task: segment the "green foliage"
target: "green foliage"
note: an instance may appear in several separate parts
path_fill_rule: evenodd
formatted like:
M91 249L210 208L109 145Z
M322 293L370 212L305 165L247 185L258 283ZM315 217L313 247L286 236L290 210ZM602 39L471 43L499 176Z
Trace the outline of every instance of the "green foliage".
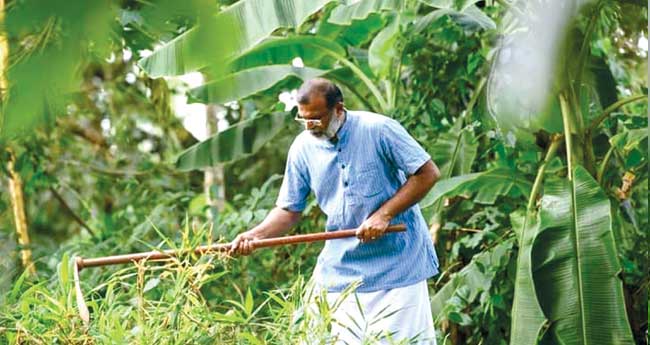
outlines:
M276 30L280 28L294 28L299 26L311 15L331 0L307 1L301 6L293 6L293 1L289 0L246 0L240 1L223 11L218 13L215 18L208 18L198 26L179 36L154 52L151 56L142 59L138 64L152 77L180 75L199 70L206 67L223 65L250 49L268 37ZM215 36L223 39L215 42ZM254 26L246 25L249 23L258 23Z
M352 24L353 20L363 20L370 16L371 14L386 11L398 10L402 8L401 1L393 0L362 0L349 5L345 4L340 5L333 10L328 20L330 23L342 25L348 25Z
M288 121L292 120L291 113L281 112L271 114L258 116L250 120L240 122L206 140L191 147L180 154L176 162L176 166L181 170L189 170L205 168L243 158L244 156L252 154L259 150L265 143L275 136L283 129L287 126Z
M216 103L220 104L238 100L254 94L268 89L283 79L291 77L298 78L303 81L318 77L326 73L327 71L308 67L300 68L289 65L270 65L266 66L256 67L228 75L224 78L207 83L190 91L191 101L198 103Z
M3 27L8 37L9 45L9 69L1 72L8 82L7 99L2 105L2 115L0 119L0 138L24 137L34 126L45 123L51 125L55 118L64 114L72 93L77 91L82 78L80 65L85 65L94 60L107 56L112 48L111 27L116 8L107 2L97 2L89 5L82 1L49 1L44 3L24 1L15 3L10 9ZM92 22L93 26L87 27L87 22Z
M491 205L495 203L497 197L507 195L514 197L522 195L527 195L532 185L523 177L518 172L505 168L497 168L477 173L467 174L443 180L436 184L425 198L421 202L421 206L425 208L431 206L440 200L440 198L461 195L470 196L475 193L474 201L478 203Z
M540 213L540 229L533 241L531 256L533 278L538 301L545 316L550 321L550 327L544 336L544 341L578 344L606 344L629 343L633 341L624 305L622 284L616 275L620 268L615 252L615 246L611 226L610 204L601 189L585 169L577 167L574 174L574 180L569 183L550 181L547 185Z
M627 343L642 343L647 322L647 260L641 260L648 238L647 105L633 96L646 94L645 57L637 42L645 35L646 4L600 0L588 5L571 25L559 53L571 57L559 63L549 99L540 112L517 112L518 130L509 133L507 108L495 107L495 90L520 90L526 97L505 96L496 100L525 104L533 74L507 82L508 73L494 75L495 67L537 61L543 50L510 50L510 61L503 60L517 30L533 21L513 22L513 10L529 11L537 1L516 6L494 1L367 1L349 2L280 0L127 2L93 5L26 1L12 2L7 11L6 29L10 40L9 96L3 112L2 145L12 146L17 156L16 169L23 179L29 228L39 276L29 277L20 267L6 184L0 184L0 299L0 343L238 343L265 344L326 343L334 308L307 282L321 246L317 244L261 250L242 258L188 256L166 262L83 270L80 277L92 318L87 330L77 316L70 264L75 255L91 257L164 248L188 248L216 241L227 242L263 219L274 206L287 150L299 127L286 125L292 116L279 112L278 92L294 89L299 80L322 74L343 86L347 107L379 111L400 121L432 156L444 176L421 203L439 254L441 274L434 280L431 293L439 344ZM173 78L151 78L191 72L203 72L206 84L190 92L195 101L222 103L218 116L229 128L198 144L174 113L172 104L187 93ZM216 210L206 197L202 168L217 166L224 174L222 208ZM324 230L325 219L312 198L293 234ZM563 146L544 157L556 135L572 141L571 153ZM622 194L624 173L635 175L627 191ZM27 129L24 140L8 140L18 129ZM560 90L567 103L563 113L557 103ZM294 58L300 57L306 68L293 68ZM493 49L497 41L505 43L499 51ZM567 162L578 166L570 175Z

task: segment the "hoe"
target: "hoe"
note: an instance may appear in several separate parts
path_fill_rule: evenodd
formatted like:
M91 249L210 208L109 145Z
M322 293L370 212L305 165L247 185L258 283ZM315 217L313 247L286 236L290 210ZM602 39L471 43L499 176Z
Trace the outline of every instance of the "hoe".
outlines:
M77 304L80 316L85 324L89 325L90 317L89 311L85 303L79 280L79 270L86 268L122 264L137 262L142 260L155 261L163 260L178 256L192 252L197 255L214 254L212 253L227 252L230 248L230 243L224 243L201 246L191 250L162 250L94 258L85 259L81 257L76 257L74 261L74 279ZM312 242L345 238L356 237L356 229L343 230L300 235L287 236L281 237L258 240L251 242L254 249L292 244L308 243ZM385 232L401 232L406 231L406 226L403 224L389 226Z

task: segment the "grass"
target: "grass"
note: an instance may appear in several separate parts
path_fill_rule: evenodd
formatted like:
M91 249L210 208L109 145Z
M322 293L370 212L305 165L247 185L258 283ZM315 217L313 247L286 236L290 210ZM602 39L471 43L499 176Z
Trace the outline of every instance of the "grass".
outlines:
M71 254L64 253L56 271L46 278L31 278L25 273L17 279L0 312L0 344L254 344L328 344L334 310L340 303L328 304L325 293L314 289L314 284L298 275L290 287L263 291L244 285L230 269L235 261L227 257L209 255L198 257L190 254L162 262L142 262L131 265L84 269L80 273L81 286L91 315L90 325L85 325L78 314L75 297ZM195 231L185 227L178 246L170 239L162 237L166 246L178 249L188 249L209 241L210 230L203 228ZM365 344L375 343L371 335L359 334ZM353 292L356 286L352 286L341 295L341 299Z

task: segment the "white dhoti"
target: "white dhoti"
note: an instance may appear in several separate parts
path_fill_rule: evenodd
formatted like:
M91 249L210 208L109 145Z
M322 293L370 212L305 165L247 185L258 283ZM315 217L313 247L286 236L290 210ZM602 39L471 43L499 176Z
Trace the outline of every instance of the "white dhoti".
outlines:
M436 344L435 334L426 279L418 283L409 286L372 292L358 292L350 294L341 299L341 293L327 293L327 301L330 306L336 306L333 312L333 320L331 334L335 344L408 344Z

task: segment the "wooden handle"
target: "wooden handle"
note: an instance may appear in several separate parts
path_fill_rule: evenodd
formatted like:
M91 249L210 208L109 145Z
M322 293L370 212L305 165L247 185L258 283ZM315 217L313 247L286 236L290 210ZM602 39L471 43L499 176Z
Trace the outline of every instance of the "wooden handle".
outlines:
M191 251L198 255L209 253L228 251L231 247L231 243L222 243L203 246L198 247L193 250L174 250L154 251L85 259L78 257L75 262L80 270L84 268L128 263L145 259L150 260L159 260L186 254ZM291 244L308 243L319 241L344 238L355 237L357 229L342 230L300 235L286 236L252 241L253 248L261 248ZM385 232L401 232L406 231L406 226L403 224L389 226Z
M357 229L348 229L346 230L342 230L300 235L287 236L251 241L252 246L255 248L262 248L282 245L302 243L307 243L319 241L337 239L355 237ZM402 232L406 231L406 226L403 224L389 226L386 230L386 232Z

